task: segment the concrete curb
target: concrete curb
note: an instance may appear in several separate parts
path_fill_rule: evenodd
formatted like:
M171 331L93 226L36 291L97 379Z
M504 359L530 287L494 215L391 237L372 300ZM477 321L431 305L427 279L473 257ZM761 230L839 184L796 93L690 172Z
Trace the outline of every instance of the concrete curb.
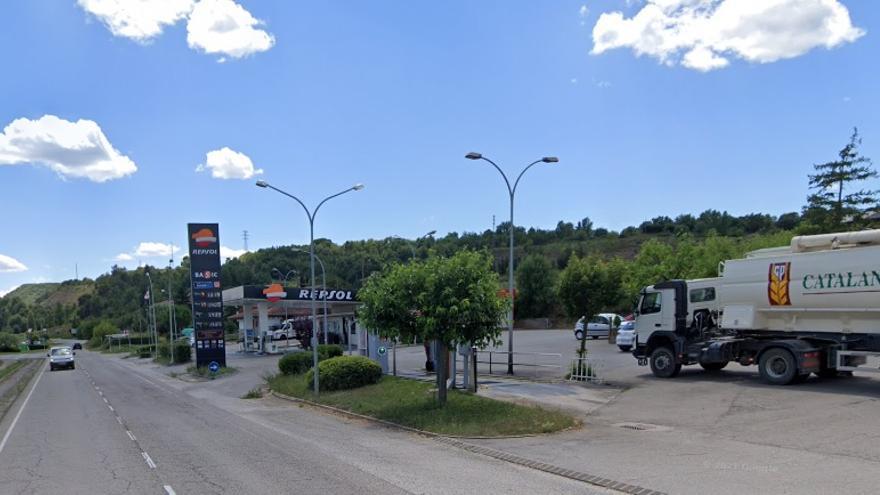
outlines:
M428 437L440 442L469 452L487 456L496 459L549 473L570 479L621 492L634 495L666 495L665 493L601 477L548 464L517 456L501 451L475 445L462 441L464 439L505 439L534 437L539 435L529 435L494 437L472 437L446 436L401 425L391 422L299 398L269 390L271 395L280 399L300 403L327 410L340 414L380 424L392 428Z

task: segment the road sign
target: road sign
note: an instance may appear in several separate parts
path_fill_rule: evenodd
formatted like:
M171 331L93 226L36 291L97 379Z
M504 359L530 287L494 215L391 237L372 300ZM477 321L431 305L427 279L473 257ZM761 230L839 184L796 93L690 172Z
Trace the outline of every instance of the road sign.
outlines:
M219 371L220 367L219 363L216 361L212 361L208 366L209 370L213 373L217 373Z

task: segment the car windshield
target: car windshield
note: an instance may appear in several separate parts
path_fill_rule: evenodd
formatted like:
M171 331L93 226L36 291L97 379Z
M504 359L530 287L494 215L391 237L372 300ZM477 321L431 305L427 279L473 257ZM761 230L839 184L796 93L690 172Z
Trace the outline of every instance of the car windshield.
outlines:
M621 324L620 329L621 330L633 330L635 327L635 323L631 321L626 321Z
M70 348L57 348L51 350L51 354L54 356L66 356L71 355L71 351L72 352Z

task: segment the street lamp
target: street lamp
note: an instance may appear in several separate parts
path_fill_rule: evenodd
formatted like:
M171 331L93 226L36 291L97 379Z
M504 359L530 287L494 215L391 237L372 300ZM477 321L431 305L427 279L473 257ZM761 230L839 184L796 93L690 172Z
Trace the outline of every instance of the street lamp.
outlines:
M314 329L317 321L317 310L315 300L315 264L314 241L314 223L316 214L322 205L329 200L349 192L362 190L365 186L359 183L349 188L325 198L311 212L300 199L295 196L275 187L263 180L258 180L255 185L261 188L269 188L294 200L301 205L307 215L310 225L310 249L311 295L310 293L313 330L312 336L314 378L314 393L319 394L319 378L317 344L317 333Z
M513 346L514 308L514 198L517 186L524 173L533 166L539 163L556 163L559 161L557 157L549 156L533 161L523 169L517 177L512 187L507 176L497 164L491 160L476 152L469 152L464 157L471 160L483 160L489 163L497 169L502 176L505 182L509 193L510 207L509 244L509 288L510 306L508 322L508 374L513 375Z
M153 333L152 337L154 342L154 351L158 358L158 339L156 319L154 303L154 293L151 276L149 272L145 271L147 277L149 282L149 299L150 307L149 314L152 321L152 327Z
M274 277L274 274L278 273L279 279L283 280L283 283L285 286L291 274L297 275L297 270L293 269L289 270L286 274L281 272L279 269L273 267L270 273L270 277ZM289 318L288 315L288 305L284 303L285 315L285 319L284 323L286 323ZM289 332L285 333L286 337L285 347L289 347L290 337Z
M318 262L321 268L322 274L322 287L325 292L327 290L326 279L326 272L324 263L318 255L314 253L314 257ZM325 334L325 343L328 343L326 334L328 326L327 325L327 299L326 294L323 299L323 320L324 324L323 326ZM297 252L308 254L308 251L296 248L292 248L292 251ZM313 333L316 333L314 329L316 321L313 319ZM350 342L349 345L349 352L350 350Z
M436 230L432 230L427 233L411 241L403 237L396 235L389 237L392 239L397 239L405 241L409 246L411 250L412 254L412 259L415 259L417 257L416 250L416 246L418 245L418 241L425 238L433 236L436 232Z

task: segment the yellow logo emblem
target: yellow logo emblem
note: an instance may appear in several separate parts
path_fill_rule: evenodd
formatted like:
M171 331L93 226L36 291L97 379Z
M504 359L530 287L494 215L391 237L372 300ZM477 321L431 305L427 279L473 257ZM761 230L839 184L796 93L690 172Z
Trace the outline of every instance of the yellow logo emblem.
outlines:
M791 305L791 301L789 288L790 282L790 272L791 262L785 262L783 263L774 263L770 265L768 279L768 298L770 306L786 306Z

